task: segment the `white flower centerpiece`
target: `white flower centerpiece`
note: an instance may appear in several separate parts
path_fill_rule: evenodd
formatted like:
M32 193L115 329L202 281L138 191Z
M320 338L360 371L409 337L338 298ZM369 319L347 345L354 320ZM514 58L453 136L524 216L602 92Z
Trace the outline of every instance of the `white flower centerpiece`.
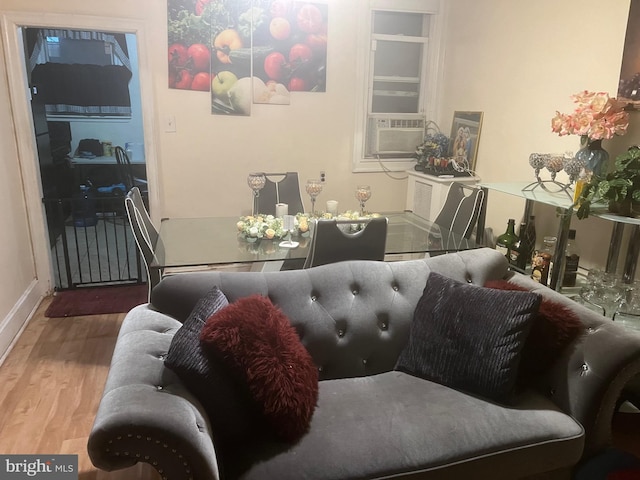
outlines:
M273 240L277 240L285 238L288 232L283 227L283 220L272 215L255 214L257 215L242 216L237 223L238 234L240 238L252 243L262 239ZM322 219L353 220L355 221L364 219L380 217L379 213L372 213L362 214L357 211L347 211L334 216L330 213L321 213L313 215L309 213L298 213L295 217L295 230L291 232L293 236L309 237L310 233L310 223L315 219ZM356 231L362 228L362 224L354 224L348 225L348 231Z
M272 215L255 214L257 215L242 216L237 223L237 228L241 237L250 242L254 242L260 239L281 239L288 233L283 228L283 223L281 218L277 218Z

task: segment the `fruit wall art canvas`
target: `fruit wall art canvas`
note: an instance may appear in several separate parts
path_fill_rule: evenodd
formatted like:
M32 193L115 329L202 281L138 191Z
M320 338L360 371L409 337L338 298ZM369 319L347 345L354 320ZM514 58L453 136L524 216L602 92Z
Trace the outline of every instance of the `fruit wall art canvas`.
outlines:
M212 113L224 115L250 115L252 103L280 105L289 104L291 91L322 92L326 90L326 62L328 6L326 2L311 2L299 0L168 0L168 28L169 88L210 91Z

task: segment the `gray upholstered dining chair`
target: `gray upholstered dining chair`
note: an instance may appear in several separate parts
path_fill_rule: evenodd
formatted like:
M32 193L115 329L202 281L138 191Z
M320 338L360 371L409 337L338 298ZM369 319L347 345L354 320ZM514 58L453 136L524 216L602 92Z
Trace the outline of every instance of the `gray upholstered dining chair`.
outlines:
M367 219L353 220L320 219L312 223L311 242L308 255L303 268L307 268L347 260L376 260L383 261L385 257L386 237L388 220L385 216ZM355 232L345 231L353 229L354 224L362 228Z
M278 203L284 203L288 205L288 213L293 215L304 212L304 207L302 201L300 190L299 180L297 172L288 172L284 173L265 173L266 181L265 186L260 190L259 195L254 197L254 212L258 213L275 215L275 205Z
M200 266L178 267L174 267L162 269L151 269L150 265L154 257L155 251L159 237L159 233L152 221L144 203L141 193L138 187L133 187L127 194L125 198L125 207L130 226L132 230L138 249L142 257L148 281L148 294L150 299L151 291L161 280L164 276L188 272L208 270L230 269L238 271L248 271L250 266L243 264L205 265Z
M137 247L143 259L148 283L148 298L150 298L151 291L160 281L162 277L162 272L158 269L150 269L149 267L154 255L154 251L158 238L158 232L152 222L145 206L139 189L135 186L127 194L125 198L125 207L129 223L132 230Z
M479 220L483 214L485 196L485 192L481 187L471 186L457 182L452 182L449 188L445 202L433 223L444 229L457 234L466 239L470 239Z

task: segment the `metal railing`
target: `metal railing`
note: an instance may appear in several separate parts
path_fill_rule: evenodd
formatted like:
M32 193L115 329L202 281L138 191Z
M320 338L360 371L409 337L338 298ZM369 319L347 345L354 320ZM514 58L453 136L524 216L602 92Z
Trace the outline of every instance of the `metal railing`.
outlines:
M56 290L71 289L82 286L131 283L144 283L146 278L134 237L129 225L122 196L98 196L88 189L68 198L48 198L43 200L47 217L51 250L51 259L54 273Z

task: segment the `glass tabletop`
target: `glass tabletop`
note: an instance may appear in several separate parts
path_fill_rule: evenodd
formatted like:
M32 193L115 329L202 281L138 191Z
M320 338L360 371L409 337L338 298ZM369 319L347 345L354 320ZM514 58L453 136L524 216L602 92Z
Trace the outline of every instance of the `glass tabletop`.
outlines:
M528 182L509 182L505 183L482 183L479 185L490 190L496 191L519 197L524 199L546 204L552 206L567 209L571 208L573 204L572 198L574 190L569 188L567 192L563 191L548 191L534 183ZM636 225L640 225L640 219L631 217L626 217L614 214L608 212L607 205L596 203L592 205L590 215L604 219L616 222ZM571 193L571 198L567 193Z
M524 199L566 209L571 207L573 203L573 190L561 191L549 191L538 185L537 182L509 182L505 183L482 183L479 185L490 190L496 191L520 197Z
M275 261L306 258L309 248L310 238L301 236L293 237L300 245L296 248L279 247L281 240L271 240L263 239L251 243L238 236L236 224L239 217L203 217L201 218L175 218L163 219L160 226L159 235L151 268L158 268ZM381 214L388 218L387 238L385 252L389 255L423 253L437 253L477 248L475 242L463 238L411 212L390 212Z

